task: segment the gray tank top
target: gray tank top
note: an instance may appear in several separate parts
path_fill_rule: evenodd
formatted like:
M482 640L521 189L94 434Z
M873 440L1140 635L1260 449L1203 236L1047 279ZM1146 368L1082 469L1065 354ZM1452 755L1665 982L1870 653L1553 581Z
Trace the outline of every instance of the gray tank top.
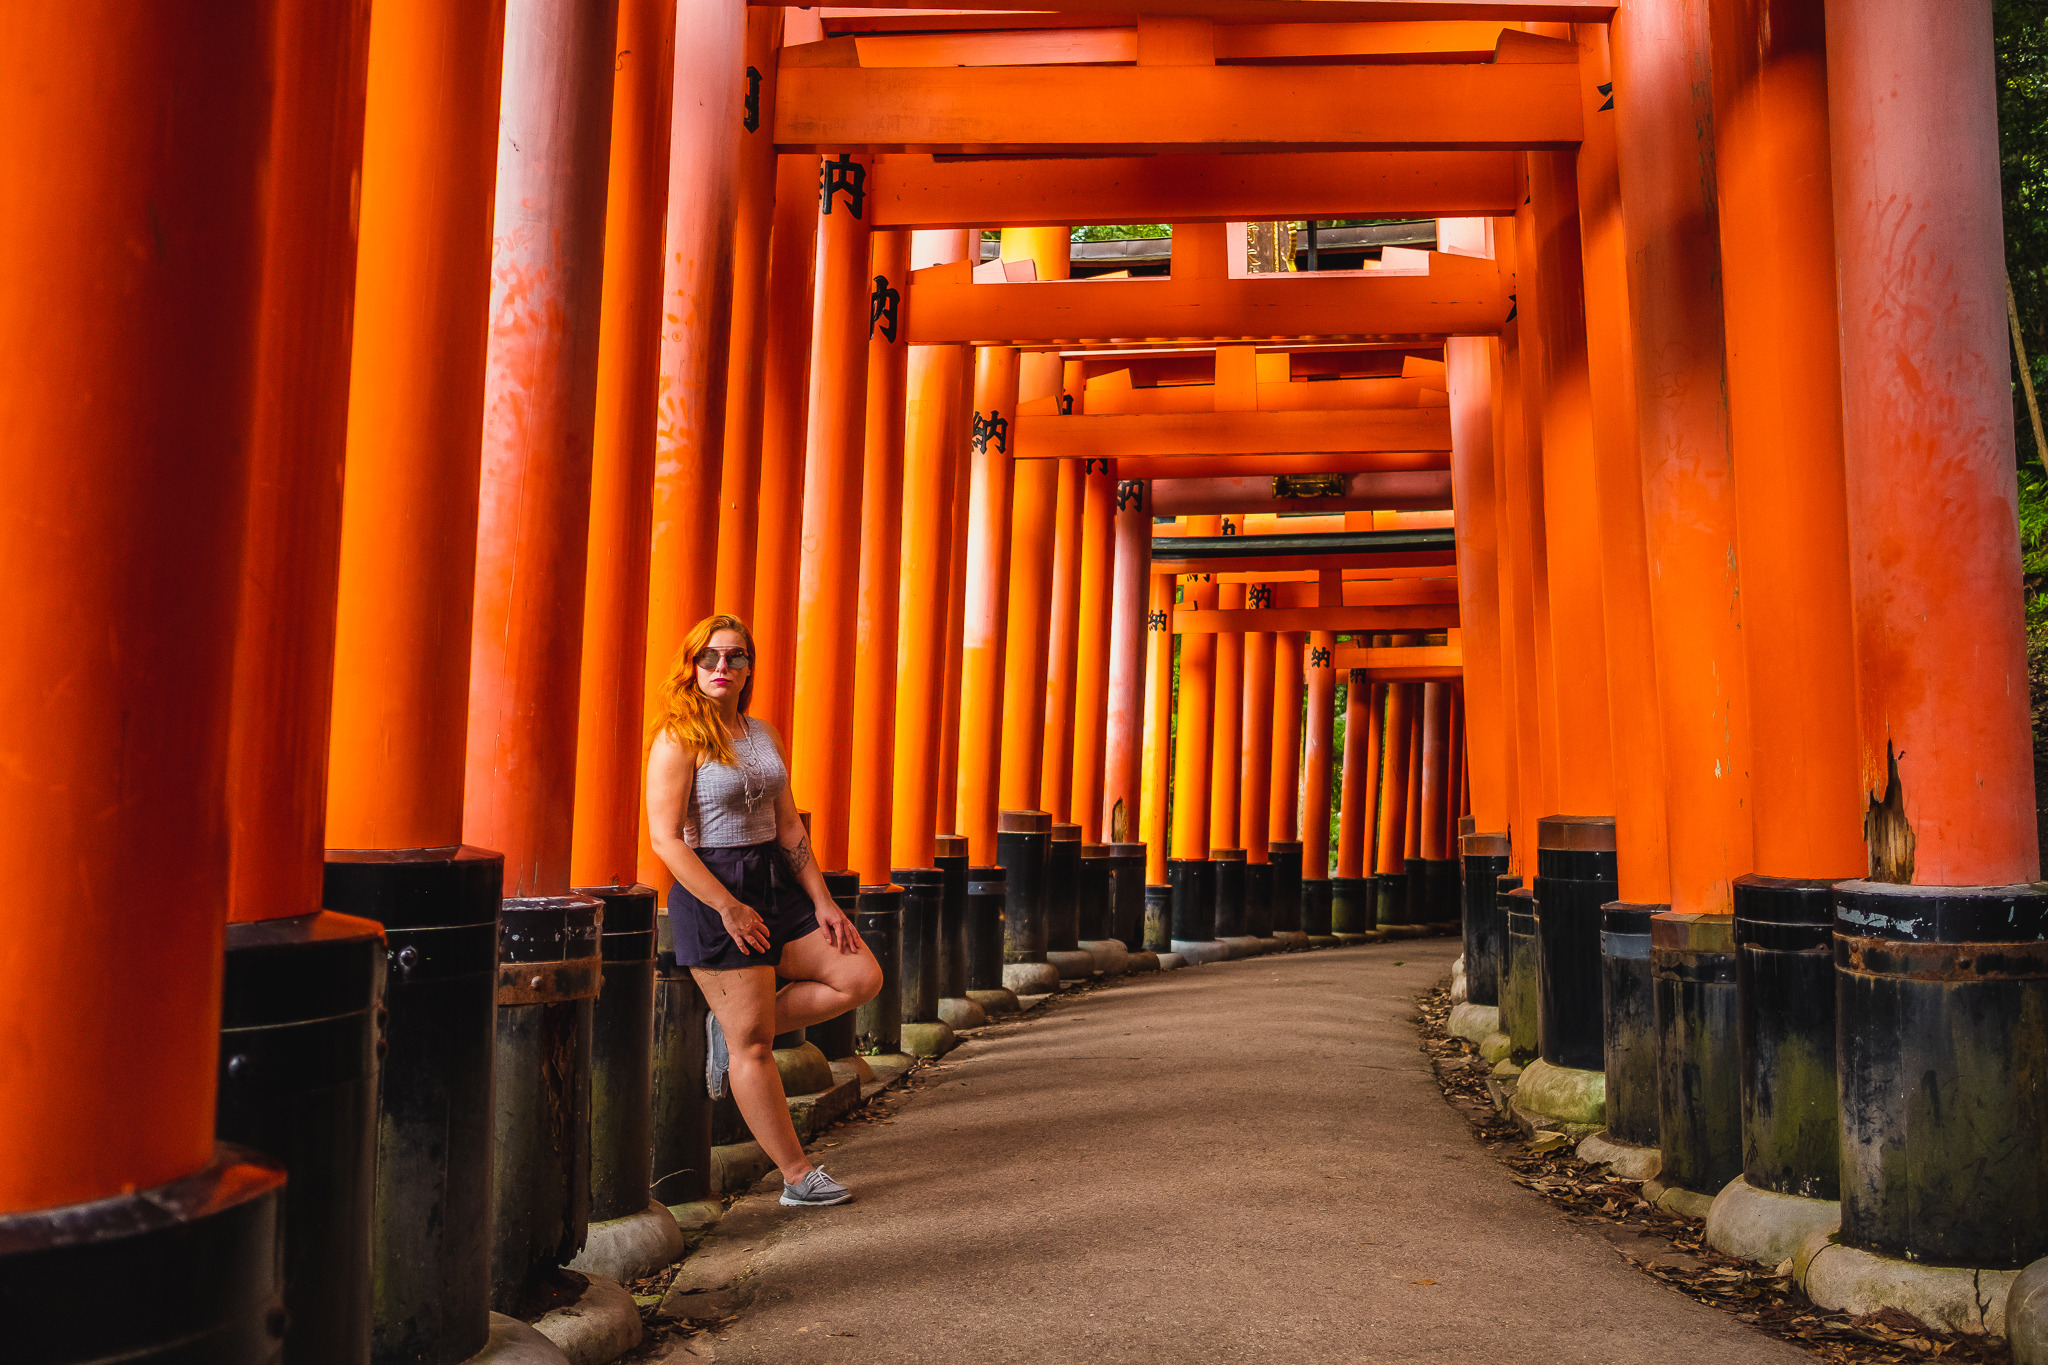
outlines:
M772 841L777 831L776 801L789 776L775 745L758 719L742 717L746 733L731 740L737 764L726 764L707 759L698 764L683 828L688 847L740 847Z

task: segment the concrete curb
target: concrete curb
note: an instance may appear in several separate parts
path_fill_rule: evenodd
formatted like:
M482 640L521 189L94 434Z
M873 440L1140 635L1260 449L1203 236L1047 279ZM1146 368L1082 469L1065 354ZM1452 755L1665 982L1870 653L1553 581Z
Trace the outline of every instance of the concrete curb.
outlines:
M1226 960L1230 955L1228 947L1218 940L1192 941L1172 940L1173 951L1179 954L1187 965L1196 966Z
M1130 955L1124 944L1119 940L1106 939L1079 941L1078 948L1092 957L1095 971L1106 976L1121 975L1127 971Z
M1006 988L990 989L969 989L966 999L981 1006L988 1016L1018 1013L1020 1007L1016 993Z
M1516 1104L1534 1114L1567 1125L1605 1125L1605 1072L1560 1067L1539 1059L1528 1064L1521 1076L1516 1094Z
M966 998L943 998L939 1004L940 1019L957 1032L966 1029L985 1026L988 1021L988 1013L978 1002Z
M1233 936L1219 939L1229 953L1232 960L1255 956L1265 951L1262 939L1249 936Z
M1479 1044L1500 1031L1498 1007L1463 1003L1452 1006L1446 1027L1451 1035Z
M489 1338L483 1350L468 1359L463 1365L568 1365L568 1358L551 1340L523 1321L494 1312L489 1315Z
M1648 1181L1654 1179L1661 1169L1661 1151L1655 1148L1647 1148L1621 1143L1612 1139L1603 1131L1586 1137L1575 1150L1579 1159L1588 1163L1604 1165L1615 1175L1623 1179Z
M585 1276L588 1282L583 1294L572 1304L550 1311L534 1324L534 1329L558 1348L562 1357L572 1365L604 1365L640 1344L644 1330L637 1306L629 1293L617 1282L598 1276Z
M1069 951L1053 950L1046 953L1046 964L1057 972L1059 980L1086 980L1098 969L1095 955L1087 951ZM1005 980L1009 984L1009 969L1006 965Z
M900 1027L901 1042L906 1052L915 1056L930 1058L941 1056L957 1045L959 1040L953 1029L946 1022L903 1023Z
M2009 1290L2005 1310L2005 1329L2016 1365L2048 1365L2048 1258L2033 1263L2021 1271Z
M1160 971L1161 967L1160 955L1149 951L1131 951L1128 955L1125 971L1126 975Z
M1642 1193L1644 1199L1660 1210L1698 1219L1705 1220L1711 1211L1713 1203L1712 1197L1680 1187L1665 1185L1654 1179L1644 1181Z
M1022 962L1003 964L1003 987L1019 997L1030 994L1040 994L1057 990L1061 978L1060 969L1049 962Z
M1185 956L1178 952L1169 952L1155 955L1159 970L1164 971L1177 970L1190 965Z
M1810 1300L1824 1308L1860 1315L1891 1307L1908 1313L1934 1328L1970 1335L2005 1335L2008 1297L2022 1271L1979 1270L1965 1267L1939 1267L1892 1259L1838 1243L1835 1232L1812 1233L1794 1256L1793 1281Z
M676 1217L660 1203L650 1202L647 1208L633 1215L590 1224L584 1248L569 1264L569 1269L621 1282L642 1278L682 1258L686 1244Z
M684 1234L703 1230L713 1227L721 1220L726 1207L721 1199L706 1199L666 1207L667 1211Z
M1811 1235L1837 1231L1840 1224L1840 1202L1786 1195L1750 1186L1744 1177L1735 1177L1714 1199L1706 1219L1705 1240L1723 1253L1774 1267L1792 1257Z

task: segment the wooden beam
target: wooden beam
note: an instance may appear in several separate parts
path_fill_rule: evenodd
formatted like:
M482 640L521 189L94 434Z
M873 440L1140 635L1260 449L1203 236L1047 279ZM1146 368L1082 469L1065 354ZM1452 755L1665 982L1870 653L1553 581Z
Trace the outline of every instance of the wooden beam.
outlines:
M1399 681L1461 677L1463 660L1461 642L1443 645L1384 647L1338 645L1334 652L1333 665L1340 670L1365 669L1372 681Z
M1392 269L1331 278L1312 273L1288 273L1237 278L1155 278L974 283L959 262L912 272L904 326L911 344L1043 345L1146 338L1275 339L1394 337L1433 338L1497 333L1511 310L1510 287L1493 260L1417 252L1428 259L1427 271Z
M1015 418L1017 459L1092 459L1165 456L1448 452L1451 438L1447 409L1415 409L1341 411L1180 413L1127 416L1046 415Z
M853 35L787 47L780 60L787 66L857 66L871 69L1076 64L1131 64L1137 61L1138 32L1134 26L1090 26L1067 28L1036 26L1014 30ZM1426 23L1298 23L1226 25L1213 31L1213 46L1216 62L1314 60L1492 62L1502 28L1501 21Z
M1366 570L1376 572L1394 568L1429 567L1444 571L1455 571L1455 550L1411 549L1352 553L1316 552L1291 554L1278 551L1258 556L1209 557L1194 555L1169 561L1154 560L1154 569L1159 572L1205 573L1279 571L1305 569Z
M1456 628L1459 624L1456 601L1446 604L1398 606L1330 606L1267 609L1175 610L1170 618L1173 634L1210 634L1222 632L1270 631L1400 632Z
M1056 0L1057 10L1070 14L1105 14L1119 16L1125 22L1138 15L1169 16L1204 16L1241 21L1292 22L1359 22L1493 20L1516 22L1609 22L1617 9L1616 0ZM1055 0L975 0L973 10L1043 13ZM943 15L963 8L959 0L903 0L890 10L930 10ZM781 0L749 0L750 4L779 4ZM826 16L857 12L827 9Z
M1500 64L1070 67L1066 66L921 69L780 66L774 137L782 152L1068 153L1418 149L1573 150L1583 134L1576 62Z
M1441 470L1449 468L1447 452L1361 452L1316 454L1123 457L1118 467L1120 479L1164 479L1263 476L1268 478L1285 474L1332 473L1363 473L1406 470Z
M1364 152L1277 153L1253 158L1228 153L1020 160L937 160L924 153L880 157L872 177L876 227L971 227L993 224L1024 226L1143 222L1208 222L1446 216L1479 217L1511 215L1522 199L1512 153L1491 151L1376 151Z

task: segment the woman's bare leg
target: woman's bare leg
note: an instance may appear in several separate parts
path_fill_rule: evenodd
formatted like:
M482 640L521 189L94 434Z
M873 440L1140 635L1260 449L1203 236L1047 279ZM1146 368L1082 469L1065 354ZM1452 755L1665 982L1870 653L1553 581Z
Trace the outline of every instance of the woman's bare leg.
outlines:
M729 1055L728 1077L736 1103L753 1136L789 1183L798 1182L814 1168L796 1135L772 1049L778 1006L774 985L776 968L764 966L720 970L692 968L693 977L725 1034Z
M774 1031L780 1033L831 1019L874 998L882 984L882 969L863 942L856 953L842 953L830 943L821 929L784 945L778 973L790 982L775 996Z

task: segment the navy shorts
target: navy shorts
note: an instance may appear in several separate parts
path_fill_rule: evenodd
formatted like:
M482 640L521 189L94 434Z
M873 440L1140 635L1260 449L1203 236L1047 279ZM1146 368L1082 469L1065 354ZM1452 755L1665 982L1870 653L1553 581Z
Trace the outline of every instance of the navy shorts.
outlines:
M713 969L778 966L784 944L803 938L819 928L811 896L790 875L780 845L771 842L748 846L707 847L694 850L707 869L739 900L754 910L766 924L771 940L767 952L743 950L727 930L721 917L677 882L671 888L668 905L677 966Z

